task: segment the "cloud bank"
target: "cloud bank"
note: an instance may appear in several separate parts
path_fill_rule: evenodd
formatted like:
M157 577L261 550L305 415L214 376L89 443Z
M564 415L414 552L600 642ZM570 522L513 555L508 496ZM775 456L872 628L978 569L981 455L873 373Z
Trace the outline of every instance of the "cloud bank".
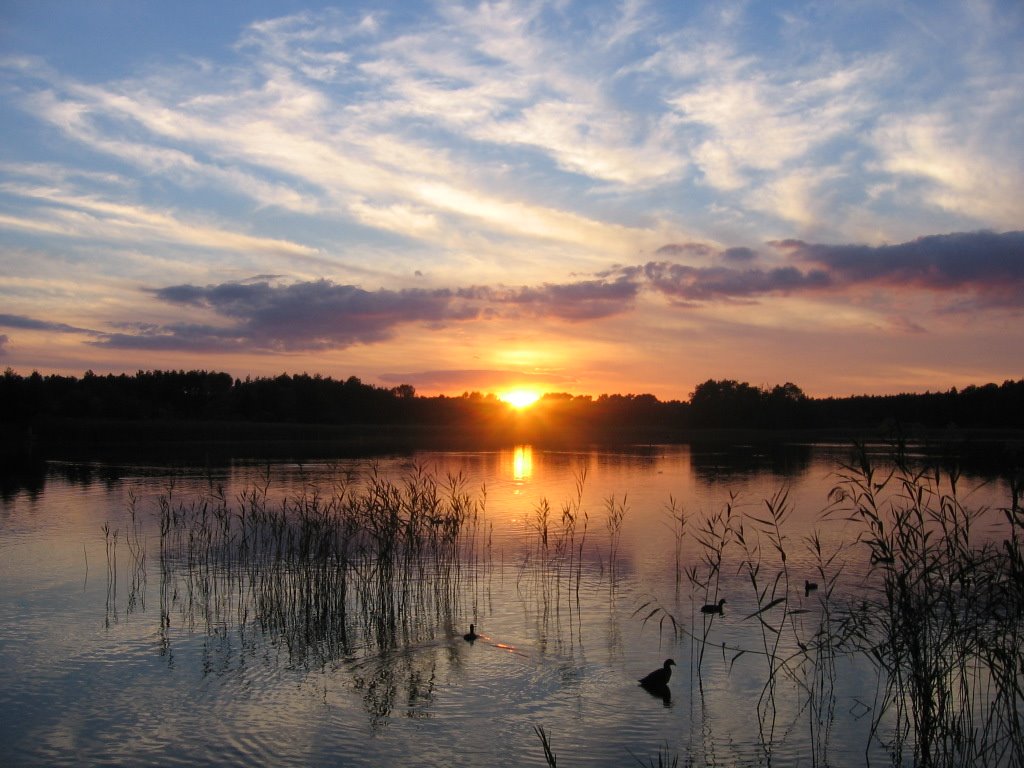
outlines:
M664 260L619 267L571 282L512 287L497 285L429 289L371 290L324 279L286 283L270 276L203 286L182 283L148 291L162 304L180 308L183 316L208 315L212 322L138 323L123 318L116 332L104 332L12 314L0 315L0 327L94 336L92 344L121 349L282 352L313 351L376 344L392 339L404 325L419 324L430 327L528 316L573 324L612 318L632 312L647 293L666 297L682 311L738 302L767 302L774 296L827 296L840 300L847 292L866 287L889 293L893 312L906 297L908 288L945 298L942 311L1020 309L1024 306L1024 231L959 233L931 236L889 246L811 244L795 240L772 242L772 254L762 255L747 249L717 249L695 243L661 247L657 254L689 257L701 265ZM772 267L756 265L775 253L790 263Z
M796 261L820 267L840 285L868 284L893 287L910 286L948 294L977 294L976 307L1024 306L1024 231L1012 231L999 234L992 232L958 233L922 237L910 242L886 246L808 244L797 240L782 241L774 244Z

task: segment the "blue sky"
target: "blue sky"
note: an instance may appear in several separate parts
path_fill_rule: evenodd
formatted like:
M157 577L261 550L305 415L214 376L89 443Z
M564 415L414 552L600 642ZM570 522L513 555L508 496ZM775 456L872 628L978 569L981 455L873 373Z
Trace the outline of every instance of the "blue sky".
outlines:
M496 391L516 383L575 393L652 392L662 398L683 398L707 377L771 385L792 380L813 395L932 390L1024 376L1024 142L1024 7L1019 2L681 3L228 3L8 0L0 13L0 363L20 372L208 368L243 376L308 371L384 384L411 383L421 392Z

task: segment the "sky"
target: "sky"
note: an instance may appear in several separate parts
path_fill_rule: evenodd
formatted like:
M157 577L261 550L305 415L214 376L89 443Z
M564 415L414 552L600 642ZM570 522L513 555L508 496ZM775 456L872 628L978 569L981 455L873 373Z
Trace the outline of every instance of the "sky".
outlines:
M1024 5L1018 1L682 2L279 2L213 3L188 0L2 0L0 21L0 368L76 375L158 369L219 370L241 378L304 372L386 386L412 384L421 395L497 392L516 386L575 394L630 393L684 400L705 379L733 379L764 387L793 381L811 396L933 391L1024 377Z

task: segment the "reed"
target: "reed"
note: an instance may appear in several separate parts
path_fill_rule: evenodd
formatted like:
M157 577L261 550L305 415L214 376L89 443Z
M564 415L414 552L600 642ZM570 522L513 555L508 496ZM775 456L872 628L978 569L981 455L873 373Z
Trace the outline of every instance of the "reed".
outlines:
M646 762L632 754L634 759L638 764L647 768L677 768L680 761L679 755L672 753L668 746L660 748L655 758L648 758Z
M908 751L914 763L921 766L1019 764L1024 757L1021 723L1024 673L1021 658L1024 623L1024 580L1020 566L1024 517L1019 504L1019 481L1012 481L1010 505L1002 510L1006 524L1004 540L976 542L975 523L986 510L965 508L958 494L959 476L955 469L913 469L898 450L893 470L879 474L862 449L856 462L844 468L834 494L838 512L862 525L862 542L869 550L871 597L850 608L844 626L853 648L870 660L879 675L881 693L874 709L872 736L884 743L898 763ZM892 725L883 732L883 718L890 718Z
M868 664L878 677L878 698L862 709L872 715L866 759L879 744L897 765L909 760L916 766L1021 765L1024 760L1024 555L1024 512L1021 508L1021 478L1013 475L1001 530L986 529L984 540L977 535L978 520L991 510L967 508L959 494L960 477L954 466L913 468L899 445L893 447L892 469L878 471L862 448L840 472L821 522L854 521L856 538L827 550L817 530L801 540L815 571L812 577L793 575L792 541L786 531L792 508L785 488L764 501L760 512L738 514L734 495L721 511L701 517L693 534L700 559L684 570L691 587L691 605L717 603L723 584L723 571L735 567L752 589L754 610L739 620L758 622L759 647L736 647L712 641L711 632L718 613L709 611L685 621L655 599L646 600L635 612L645 624L654 619L691 640L691 658L703 702L702 667L707 647L720 648L729 670L744 655L763 660L763 686L757 705L760 740L769 763L780 733L791 734L798 722L777 723L782 685L798 695L797 717L806 717L813 765L829 765L829 746L836 709L837 663L843 658ZM857 546L865 554L852 582L843 582ZM682 536L683 517L670 499L670 519Z
M616 581L620 554L622 527L628 510L627 495L623 494L621 501L617 500L614 494L605 499L606 519L606 528L608 533L609 553L608 557L611 589L614 589Z
M535 725L534 730L541 742L546 763L549 768L556 768L557 764L556 757L552 748L550 738L543 726Z
M725 553L735 539L733 511L735 496L730 495L730 500L722 510L704 518L702 526L694 536L701 549L701 562L686 569L686 574L691 587L691 625L695 626L695 596L701 595L703 604L718 603ZM702 633L700 637L692 636L699 644L696 667L698 683L702 685L700 673L715 614L702 613ZM673 626L683 626L681 619L671 616Z
M803 610L791 612L790 619L798 647L803 654L802 685L806 695L806 710L812 765L828 765L829 745L836 712L836 692L837 662L841 637L841 623L833 603L834 591L843 572L843 565L838 558L843 549L841 545L826 553L819 531L815 531L803 540L813 555L817 577L822 587L815 599L818 610L816 627L805 626ZM810 592L805 589L805 600L810 597Z
M666 524L673 538L674 552L674 569L676 589L678 590L681 585L684 571L682 563L683 559L683 545L685 540L687 519L683 507L671 494L665 510L668 518Z
M765 749L769 760L776 727L777 703L776 698L778 682L789 660L781 654L783 635L792 612L789 605L790 583L786 549L787 537L783 529L791 511L787 490L781 489L771 498L764 501L765 512L760 516L751 514L746 519L753 524L748 530L741 521L736 533L736 540L745 552L740 568L746 573L758 608L745 619L757 618L760 633L762 655L766 662L766 681L757 703L758 724L761 743ZM761 569L769 571L766 578Z
M582 465L575 470L574 494L561 504L559 516L555 514L549 500L542 497L534 506L533 515L527 522L533 533L532 542L517 570L517 585L521 591L525 587L532 590L532 596L538 603L539 614L546 620L552 615L557 618L563 609L579 617L581 584L583 575L584 549L588 536L590 515L583 503L587 474L586 466Z
M582 465L575 473L575 495L563 504L561 521L562 525L561 548L567 553L566 572L570 586L575 575L575 594L577 607L579 603L579 593L582 568L583 550L590 516L583 507L583 497L587 474L586 466ZM582 527L578 544L576 539L577 531L581 521Z
M248 488L231 501L216 487L206 497L177 502L170 493L159 501L162 623L166 628L175 609L189 625L198 618L212 632L227 622L255 621L261 630L281 639L294 663L311 664L345 656L356 633L380 651L414 641L425 627L453 624L452 606L458 605L465 561L472 561L479 549L481 505L467 490L464 478L452 475L441 481L420 467L399 481L384 480L374 469L361 485L345 476L326 491L309 486L276 504L269 502L269 483Z
M1020 477L1011 477L1009 503L999 511L1001 527L979 536L979 519L990 511L966 506L955 466L914 468L898 445L889 468L878 470L862 448L839 472L821 523L854 522L855 541L828 547L817 529L796 540L790 532L793 505L784 487L753 510L740 506L735 495L715 513L691 517L670 497L667 522L674 539L676 587L689 583L691 610L689 621L652 598L634 612L691 641L691 664L704 702L705 649L721 650L724 670L731 671L740 658L752 657L762 686L756 709L764 763L772 763L777 746L804 723L810 735L812 765L827 765L837 698L838 665L845 660L868 665L878 679L878 698L864 707L871 717L866 759L881 745L895 763L924 766L1019 765L1024 761L1024 519ZM229 499L219 486L199 498L179 499L172 485L158 501L162 643L169 654L168 631L176 614L189 629L201 623L212 637L224 637L228 625L245 635L269 636L294 665L310 667L351 657L357 647L377 656L424 639L434 628L455 626L466 587L491 561L484 493L473 495L460 475L438 478L419 466L400 479L340 476L328 487L309 486L274 502L269 477ZM575 591L577 611L589 517L583 502L586 473L580 470L575 493L556 514L546 500L539 501L529 522L534 534L520 572L529 573L542 599L558 606ZM396 699L394 669L356 677L372 716L384 718ZM605 500L609 576L613 596L628 496ZM131 595L144 585L147 547L131 496L124 540L133 562ZM103 525L107 557L109 622L117 595L119 530ZM749 622L757 645L735 648L713 636L719 621ZM698 613L699 604L716 604L724 597L754 606L738 614ZM429 697L433 671L411 667L403 672L412 687ZM556 763L547 731L536 726L549 766ZM665 748L649 764L676 765L679 760ZM685 539L695 542L698 557L685 567ZM788 693L799 698L796 707L779 704Z

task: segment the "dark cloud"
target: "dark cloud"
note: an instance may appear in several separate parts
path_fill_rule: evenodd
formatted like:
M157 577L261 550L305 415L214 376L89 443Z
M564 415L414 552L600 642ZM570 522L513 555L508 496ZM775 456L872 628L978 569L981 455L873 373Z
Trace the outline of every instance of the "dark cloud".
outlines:
M96 344L107 347L153 349L307 351L383 341L391 337L398 326L411 323L441 324L512 313L582 321L619 314L631 306L640 287L625 275L613 280L600 279L532 287L475 287L453 290L444 289L366 290L353 285L339 285L327 280L280 285L265 281L232 282L206 286L176 285L153 290L152 294L164 302L211 311L233 323L224 327L205 324L183 324L119 326L124 330L106 334Z
M684 243L682 244L667 244L660 247L655 251L655 255L662 257L689 258L696 258L704 260L715 259L739 263L747 263L757 258L757 252L747 247L735 247L724 249L719 249L704 243Z
M770 293L787 293L803 290L827 288L830 284L829 276L822 270L803 272L793 267L782 267L768 270L756 269L737 269L726 267L695 267L667 262L649 262L633 274L641 274L654 289L668 296L685 301L709 301L717 299L746 299Z
M882 246L813 244L794 239L770 243L791 261L789 265L768 269L750 267L758 253L742 246L719 251L701 244L670 244L658 249L658 255L716 257L721 261L716 266L694 266L666 260L649 262L641 267L620 267L613 273L644 284L684 304L722 300L750 300L763 295L829 290L838 291L860 284L868 284L939 291L951 294L947 307L950 311L998 306L1024 306L1024 232L983 232L934 235L899 244Z
M799 240L777 241L773 245L801 264L824 268L839 286L863 283L915 287L944 292L969 292L979 297L980 301L963 304L981 305L1024 306L1024 231L1002 233L982 232L934 235L899 244L879 246L810 244Z
M164 302L211 311L233 323L227 326L201 324L131 325L119 323L117 332L104 334L95 344L99 346L158 350L185 349L201 351L308 351L384 341L392 336L399 325L414 323L441 324L515 312L577 321L605 317L627 310L638 292L638 286L625 277L612 281L597 279L564 284L546 284L539 287L476 287L453 290L444 289L366 290L353 285L341 285L325 280L281 285L261 279L204 286L182 284L152 290L153 295Z
M713 302L750 302L770 295L831 292L836 293L860 285L892 287L893 315L900 316L902 290L914 288L944 292L946 311L1024 305L1024 232L993 233L981 232L929 236L901 244L885 246L812 244L793 239L771 243L789 262L774 268L753 266L759 254L747 248L716 250L700 244L666 245L658 253L712 258L700 267L666 259L612 269L570 282L525 286L477 286L447 289L369 290L324 280L286 284L272 282L269 274L244 281L203 286L173 285L151 291L158 300L182 307L185 315L215 315L221 322L184 322L160 325L118 323L105 333L18 315L0 315L0 327L97 335L92 344L127 349L218 351L313 351L389 340L403 324L437 325L497 317L545 317L577 322L613 317L631 310L642 291L654 291L670 298L678 306L696 306ZM920 331L921 325L907 317L906 329Z
M717 255L718 250L706 244L700 243L685 243L681 244L667 244L657 249L654 254L662 257L666 257L670 256L675 257L694 257L705 258Z
M756 259L757 253L751 249L746 247L735 247L726 249L721 252L722 260L741 263L747 263Z
M254 349L285 351L303 351L344 347L359 343L373 343L389 339L398 325L417 322L433 323L473 318L478 312L455 301L449 290L387 290L367 291L354 285L340 285L326 280L281 285L262 281L201 286L187 285L170 286L152 291L156 297L166 302L210 310L235 322L227 327L204 325L171 325L109 335L99 343L106 346L158 349L181 348L212 350Z
M96 331L64 324L47 321L20 315L0 314L0 327L30 330L52 331L62 333L85 334L96 334Z
M600 279L561 284L547 284L537 287L506 288L502 287L476 287L459 291L460 295L484 301L496 306L513 307L537 316L552 317L573 321L593 320L620 314L631 307L640 288L629 275L621 274L613 281Z
M199 352L218 352L245 351L253 349L264 349L259 344L236 329L197 324L169 324L162 326L142 325L133 332L122 332L105 334L100 340L88 343L98 346L122 349L138 349L154 351L168 351L183 350Z

